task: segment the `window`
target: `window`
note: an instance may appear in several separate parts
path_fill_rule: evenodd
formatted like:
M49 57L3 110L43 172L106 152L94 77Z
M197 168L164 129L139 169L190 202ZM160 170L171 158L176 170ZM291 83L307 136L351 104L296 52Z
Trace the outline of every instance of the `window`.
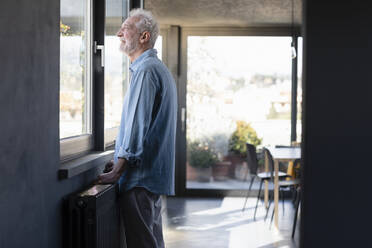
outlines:
M61 5L60 34L60 139L91 133L91 97L90 93L91 87L91 72L90 59L91 55L89 50L91 38L90 25L89 1L85 0L62 0Z
M297 58L298 64L297 69L298 77L298 81L297 100L297 127L296 125L297 133L297 142L301 142L302 134L302 70L303 50L303 38L299 36L298 41L298 47L297 51L298 59Z
M158 50L157 51L157 55L160 60L162 60L163 50L163 37L160 35L159 35L154 46L154 49Z
M127 1L117 0L96 1L90 0L61 0L60 21L60 139L61 149L60 153L62 161L68 160L90 151L95 147L101 149L110 145L114 142L120 122L122 105L128 79L128 60L119 50L119 39L115 36L127 14ZM93 34L94 38L102 41L97 43L99 50L94 49ZM101 10L105 9L106 13L96 14ZM101 89L95 90L97 85L102 85ZM104 105L104 113L99 108ZM102 92L101 97L96 96ZM93 12L96 15L93 19Z
M117 134L121 119L121 115L123 100L128 84L128 69L129 61L126 55L125 55L119 50L120 42L116 34L123 22L126 11L126 5L125 1L117 0L106 0L105 34L105 73L104 77L105 85L105 141L106 145L112 144Z
M243 189L247 185L243 182L247 167L243 165L244 160L236 162L229 152L232 147L237 151L245 147L245 144L240 144L238 139L231 139L236 129L238 135L246 131L252 139L251 143L260 146L289 145L291 136L291 68L292 64L291 53L291 37L287 36L278 37L272 36L187 36L187 88L186 99L187 117L186 129L187 151L187 178L186 187L190 189ZM225 162L213 167L209 167L214 159ZM209 170L203 170L206 166ZM230 141L235 140L236 144Z

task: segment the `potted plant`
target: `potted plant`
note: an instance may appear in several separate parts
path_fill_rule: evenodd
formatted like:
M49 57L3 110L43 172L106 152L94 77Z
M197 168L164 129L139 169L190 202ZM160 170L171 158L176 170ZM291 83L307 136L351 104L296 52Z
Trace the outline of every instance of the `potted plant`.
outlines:
M229 172L231 167L231 162L229 161L223 161L225 160L223 158L227 155L228 151L228 136L224 133L215 133L213 135L203 139L217 156L218 161L215 162L212 166L212 174L214 181L224 181L228 179L230 174Z
M211 166L218 161L217 156L208 145L207 143L203 143L198 141L193 141L188 144L187 155L188 164L195 169L196 175L196 180L203 182L209 182L212 174Z
M230 172L231 176L242 180L247 172L248 168L245 160L246 158L246 151L247 153L246 143L249 143L255 146L261 145L262 139L258 138L257 134L254 128L248 123L244 121L237 121L235 130L230 137L228 146L229 148L229 154L227 160L231 161L232 164Z

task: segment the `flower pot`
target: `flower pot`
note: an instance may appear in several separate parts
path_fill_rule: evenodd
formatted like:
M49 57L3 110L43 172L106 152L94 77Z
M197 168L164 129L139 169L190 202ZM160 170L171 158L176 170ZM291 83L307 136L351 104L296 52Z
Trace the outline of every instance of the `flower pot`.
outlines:
M246 180L250 178L250 175L248 165L246 161L245 161L240 164L237 164L235 167L235 179L242 181Z
M212 167L212 171L213 179L216 181L224 181L228 179L229 175L229 170L231 166L231 162L229 161L221 161L223 162L218 162L213 165Z
M186 180L189 181L195 181L197 180L197 176L198 174L196 170L196 168L192 167L187 161L186 166Z
M245 161L245 158L242 157L238 155L234 154L228 154L224 159L224 161L230 161L231 163L230 167L229 168L229 177L234 179L236 178L236 174L235 172L237 167L239 167L240 168Z
M210 167L208 168L196 168L196 174L197 172L196 180L199 182L210 182L210 180L212 176L212 168Z
M186 163L186 177L187 181L209 182L212 176L212 169L211 167L207 168L200 168L191 166L189 163Z

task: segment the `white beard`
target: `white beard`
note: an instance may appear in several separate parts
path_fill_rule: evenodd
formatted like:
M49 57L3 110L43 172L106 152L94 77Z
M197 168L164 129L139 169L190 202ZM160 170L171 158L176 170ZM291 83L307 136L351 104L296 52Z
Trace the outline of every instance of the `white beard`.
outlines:
M120 48L121 51L128 55L130 55L134 53L137 49L138 45L138 43L134 42L135 40L133 36L133 39L129 40L123 40L126 42L121 41Z

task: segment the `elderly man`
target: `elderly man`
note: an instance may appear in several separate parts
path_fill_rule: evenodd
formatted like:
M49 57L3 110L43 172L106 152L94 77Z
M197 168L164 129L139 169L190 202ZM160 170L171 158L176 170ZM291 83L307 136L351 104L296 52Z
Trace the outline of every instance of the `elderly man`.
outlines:
M139 9L131 11L128 17L122 25L117 34L121 41L120 50L128 56L131 62L130 68L131 76L129 88L124 100L120 130L116 140L114 160L106 165L105 173L99 176L99 183L114 183L118 181L121 192L121 204L127 243L127 248L156 247L164 247L161 217L161 200L160 195L169 195L174 194L175 139L177 112L177 95L175 83L170 72L166 67L157 57L157 51L153 49L159 30L157 23L150 12Z

